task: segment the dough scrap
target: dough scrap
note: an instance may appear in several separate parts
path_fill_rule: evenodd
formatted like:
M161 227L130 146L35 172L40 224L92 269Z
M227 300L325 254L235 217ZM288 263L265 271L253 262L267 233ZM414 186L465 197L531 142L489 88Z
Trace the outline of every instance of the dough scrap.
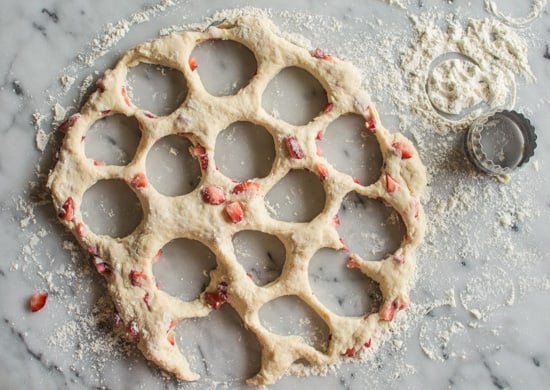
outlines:
M394 313L408 306L408 293L413 281L415 266L413 252L422 240L425 232L425 217L419 200L426 185L426 172L414 147L405 137L385 130L368 95L360 89L361 81L358 71L350 64L316 50L311 52L284 39L267 18L242 15L202 31L177 33L139 45L123 55L115 67L98 80L98 87L78 113L68 118L59 128L65 135L56 166L50 173L48 185L61 221L92 255L98 269L106 279L109 292L120 317L145 357L184 381L199 380L174 342L173 328L179 321L208 315L218 305L227 301L239 315L248 330L254 333L262 349L261 370L247 382L257 386L273 383L290 370L296 361L304 359L313 367L328 367L364 348L387 330ZM380 261L365 261L357 254L352 254L348 263L379 283L384 301L378 312L358 317L337 316L323 306L312 293L308 279L308 261L321 248L344 249L332 220L345 196L352 191L370 198L382 200L399 214L406 229L400 248ZM192 193L176 197L163 196L147 183L145 162L148 151L162 137L177 134L188 137L195 147L203 146L203 161L213 161L216 137L220 131L236 121L248 121L266 128L273 137L277 149L272 171L267 177L253 179L259 190L253 194L234 193L235 183L215 169L215 164L203 164L201 182ZM315 140L317 133L339 117L348 113L365 117L365 131L371 131L378 141L383 159L381 175L375 183L364 187L348 175L337 171L324 157L317 155ZM194 301L184 302L157 288L153 274L153 258L164 245L177 238L195 239L206 245L216 256L217 266L205 291ZM213 97L204 90L198 74L189 65L190 54L196 45L208 39L235 40L250 49L256 56L257 72L248 85L232 96ZM272 116L261 107L261 95L268 82L283 69L290 66L301 67L316 77L326 90L329 106L305 126L294 126ZM142 204L144 219L130 235L118 238L95 234L85 225L80 208L85 191L99 181L108 179L124 180L134 192ZM186 100L170 115L157 117L134 105L126 95L125 84L128 70L142 62L178 69L187 80L188 94ZM292 169L307 169L319 175L326 193L325 209L309 223L288 223L275 220L269 214L263 199L271 188ZM133 117L140 123L142 137L133 160L126 166L98 166L85 156L83 138L94 122L115 113ZM273 334L261 324L258 312L267 302L286 295L295 295L308 305L326 322L331 334L326 351L318 351L298 337ZM241 230L255 230L275 235L284 243L287 255L282 273L279 278L265 286L257 286L248 276L235 257L232 236ZM204 201L204 190L212 184L223 190L226 200L217 206ZM244 211L244 219L236 224L229 219L224 206L238 201ZM302 150L304 158L295 158L287 146L288 137L294 137Z

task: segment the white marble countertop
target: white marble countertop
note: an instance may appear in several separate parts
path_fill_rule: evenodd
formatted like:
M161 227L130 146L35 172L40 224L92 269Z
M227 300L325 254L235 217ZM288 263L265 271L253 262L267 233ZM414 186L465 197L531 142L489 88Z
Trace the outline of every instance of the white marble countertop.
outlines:
M344 364L326 376L284 377L272 388L364 389L454 388L461 389L546 389L550 380L550 269L547 226L550 221L549 138L550 108L548 89L550 82L550 18L548 6L521 27L508 26L527 43L527 60L535 80L512 76L518 92L513 108L527 115L537 129L538 145L534 158L511 175L511 181L505 184L475 171L466 160L461 147L464 130L439 133L397 102L395 91L376 78L385 70L400 75L399 57L410 48L413 31L410 15L430 18L443 27L446 19L465 26L469 18L499 18L485 10L483 1L404 0L290 1L175 1L165 8L152 1L83 1L53 0L38 2L3 1L0 28L2 40L0 99L3 113L0 123L0 242L4 252L0 258L0 388L55 389L106 388L110 389L163 388L245 388L244 381L257 371L259 355L251 335L242 328L234 311L226 307L211 315L211 321L192 322L178 330L179 341L187 331L194 336L188 350L201 355L191 362L204 378L191 384L177 382L144 360L140 353L113 333L105 285L58 222L44 187L45 175L52 166L50 149L41 152L42 137L53 131L52 121L78 109L89 85L127 49L140 42L157 37L163 28L203 22L218 10L252 5L272 9L272 19L282 30L301 34L316 46L357 63L387 127L403 132L416 142L430 173L430 196L424 204L431 225L418 257L418 278L411 295L412 307L399 315L392 338L378 349L373 360ZM348 284L329 280L320 268L312 271L312 277L326 282L334 301L354 312L358 303L348 295ZM497 3L504 14L519 18L529 15L531 5L545 1L525 1L520 5L511 0ZM39 291L49 291L48 303L42 311L32 314L27 306L31 295ZM380 36L391 38L368 59L360 40ZM101 42L102 32L110 28L120 32L120 40Z

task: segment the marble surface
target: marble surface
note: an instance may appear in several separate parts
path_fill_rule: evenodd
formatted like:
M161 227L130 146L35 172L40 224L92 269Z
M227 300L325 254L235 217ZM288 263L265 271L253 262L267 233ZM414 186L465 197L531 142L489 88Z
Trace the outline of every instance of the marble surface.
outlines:
M418 256L419 270L410 310L399 315L391 339L378 349L374 358L366 362L346 363L324 376L284 377L272 388L381 389L455 388L462 389L546 389L550 380L550 266L547 249L550 214L550 183L548 177L550 103L547 90L550 82L550 17L547 6L537 17L516 32L527 41L529 65L537 81L516 77L517 99L514 108L527 114L538 131L538 146L534 159L514 173L506 185L476 172L467 162L461 150L463 131L441 134L416 119L415 114L396 104L395 96L375 82L377 74L392 66L399 73L398 58L409 47L412 30L410 15L425 15L443 26L446 18L464 24L469 17L495 18L484 10L483 1L290 1L179 1L164 9L154 2L49 0L38 3L5 0L0 20L2 42L0 99L3 114L0 120L0 242L4 252L0 258L0 389L160 388L245 388L244 381L259 368L259 352L253 336L244 330L236 313L226 305L208 317L178 326L178 343L193 356L190 363L204 378L193 384L179 383L150 364L133 347L115 334L104 283L59 224L44 187L45 175L52 166L52 148L38 149L44 134L49 134L65 111L74 112L90 90L86 87L127 49L142 41L157 37L162 28L202 22L220 9L248 6L271 8L273 21L286 31L302 34L316 46L356 62L366 79L373 79L371 92L386 125L413 137L430 169L430 196L424 204L432 224ZM311 284L322 301L338 314L355 315L368 311L372 302L365 296L376 288L343 267L345 256L324 253L311 266ZM259 284L273 279L281 265L281 249L276 242L243 236L243 264L249 261ZM206 280L202 270L215 267L215 260L200 249L176 243L166 251L203 258L203 262L178 271L187 276L186 291L178 290L179 281L170 269L157 269L168 285L185 298L197 296ZM277 331L302 334L314 338L316 330L308 326L309 310L287 302L287 306L271 307L264 319ZM386 54L369 62L352 51L353 40L382 34L396 38ZM346 169L348 153L364 153L327 136L324 146L335 165ZM529 14L530 1L519 4L511 0L497 3L505 14L520 17ZM31 294L46 290L50 297L44 310L32 314L27 306ZM124 34L113 44L100 40L109 25ZM302 115L300 109L284 106L274 95L272 109ZM283 194L274 195L273 204L286 201ZM248 249L262 261L245 257ZM293 86L288 80L280 89Z

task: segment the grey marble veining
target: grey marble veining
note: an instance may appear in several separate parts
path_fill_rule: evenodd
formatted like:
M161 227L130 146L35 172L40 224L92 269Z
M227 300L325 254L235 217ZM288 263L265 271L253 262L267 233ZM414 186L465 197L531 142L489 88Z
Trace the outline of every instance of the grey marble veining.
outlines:
M39 3L5 0L0 18L0 107L0 248L0 389L76 389L245 388L242 382L258 368L259 350L252 336L244 330L237 315L228 306L201 321L198 327L190 323L181 327L178 342L195 357L190 362L205 378L191 385L164 378L158 369L146 362L135 348L113 335L110 313L106 313L104 282L93 271L82 254L61 249L72 245L72 239L56 222L56 215L42 189L53 150L37 151L32 115L38 112L46 116L41 126L49 133L53 105L58 102L72 113L79 104L79 86L89 74L94 79L129 47L156 36L163 27L201 21L217 10L248 5L330 16L343 23L346 28L320 36L297 24L289 28L310 38L314 44L338 52L339 45L352 35L374 27L411 29L407 16L432 11L452 15L459 21L485 14L482 1L402 1L404 9L380 0L318 1L181 1L164 11L150 14L148 22L134 23L123 38L90 66L79 61L79 54L90 52L90 44L109 22L113 24L151 6L156 2L53 0ZM412 325L399 330L367 363L347 363L325 377L283 377L273 389L317 388L322 389L444 389L546 389L550 380L550 267L547 250L550 207L548 169L550 106L547 89L550 81L550 19L548 7L523 31L529 39L529 63L538 81L531 84L519 79L517 108L527 113L536 127L539 135L535 161L512 175L512 184L505 186L476 175L465 167L459 179L472 184L470 193L484 209L469 211L448 207L446 212L457 217L456 231L452 226L434 226L418 254L419 278L413 291ZM330 253L313 260L310 279L314 291L334 312L356 314L376 303L378 297L356 298L365 288L359 277L333 265ZM449 174L433 177L430 186L434 194L426 209L435 214L439 210L434 200L457 201L456 173L449 168ZM278 271L280 260L265 252L258 261L248 260L255 276L272 278ZM394 104L387 96L374 97L388 128L398 127ZM48 305L38 313L28 311L28 299L35 291L49 291ZM460 135L447 136L449 161L462 161ZM502 194L502 199L514 198L514 203L482 202L485 193ZM75 78L74 86L65 93L59 79L64 73ZM433 144L422 149L428 161L438 146L436 137ZM497 3L505 12L513 12L515 3L511 0ZM346 147L334 154L345 167ZM274 12L275 23L293 25ZM525 216L522 207L528 197L531 213ZM118 346L106 355L103 343ZM519 17L530 7L518 4ZM369 20L370 26L361 26L357 18ZM310 328L304 330L306 337L315 337ZM310 318L304 310L296 318ZM503 240L487 240L495 234ZM410 42L401 42L404 51ZM361 69L368 77L370 69Z

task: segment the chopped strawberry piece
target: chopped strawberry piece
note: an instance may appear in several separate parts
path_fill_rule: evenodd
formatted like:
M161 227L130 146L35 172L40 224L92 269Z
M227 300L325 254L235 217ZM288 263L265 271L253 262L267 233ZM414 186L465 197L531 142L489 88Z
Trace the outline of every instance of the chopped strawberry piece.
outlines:
M382 319L386 320L387 321L391 321L393 320L396 307L396 301L394 301L381 313L382 315Z
M173 346L175 345L175 337L173 332L167 335L167 339L169 343Z
M66 133L79 119L82 115L79 113L75 113L63 121L58 127L58 131L62 133Z
M93 160L93 165L96 166L105 166L106 164L105 162L101 161Z
M251 181L247 181L238 184L233 188L231 192L234 194L240 194L245 193L249 195L253 195L257 193L260 189L260 185L258 183Z
M97 256L99 252L98 253L98 249L97 246L93 245L88 248L88 253L89 253L94 256Z
M223 189L217 186L213 185L207 185L202 188L201 192L203 200L207 203L213 205L217 205L221 204L225 202L225 194Z
M242 205L239 201L229 202L225 207L225 210L230 219L233 223L238 223L243 220L244 214L244 209Z
M358 260L352 257L350 257L347 262L346 266L351 269L354 268L359 268L360 266Z
M111 271L110 267L104 260L97 256L93 256L93 262L96 269L98 273L103 274L109 274Z
M84 136L82 136L81 139L81 143L83 143L85 141L86 137Z
M412 158L412 151L408 144L407 144L403 142L396 142L392 144L392 147L396 150L400 152L402 160L403 159L408 159Z
M363 345L367 348L370 348L372 344L372 340L370 337L369 340Z
M253 276L250 272L246 272L246 276L251 279L253 279Z
M333 225L335 226L339 226L340 224L340 222L338 214L335 214L332 219Z
M321 181L325 181L327 177L328 173L328 171L325 165L321 163L318 163L317 166L317 170Z
M399 264L404 264L405 262L405 258L402 253L397 253L393 255L393 257L394 261Z
M332 111L334 105L332 104L334 103L328 102L324 109L325 114L326 113L328 113Z
M188 59L189 66L192 72L198 68L197 62L196 64L196 59L193 57L192 57Z
M65 221L69 221L73 220L74 216L74 202L72 197L69 197L63 205L59 214L59 218L65 220Z
M169 325L168 332L170 332L177 324L178 323L174 320L171 320L170 324Z
M345 243L343 239L344 238L339 238L339 240L342 245L343 246L339 249L346 251L349 251L349 249Z
M154 114L146 111L144 112L144 116L148 118L153 119L157 118L158 117Z
M81 222L79 222L76 229L79 236L79 237L84 238L86 234L86 230L85 225Z
M132 186L137 189L142 189L147 187L149 183L144 173L139 173L134 176L134 177L131 182Z
M290 136L285 137L285 142L291 157L295 159L301 159L305 156L303 151L296 137L292 135Z
M316 155L318 156L322 156L322 150L320 146L318 145L316 145Z
M360 179L354 178L353 179L353 180L355 184L359 184L360 185L361 184L359 180Z
M147 278L147 276L141 272L140 271L132 270L130 273L130 280L132 285L135 286L141 286L146 282Z
M139 329L136 322L134 321L132 321L129 326L127 330L127 336L129 340L133 342L137 342L139 337Z
M386 185L386 190L390 193L392 193L396 191L399 187L398 183L388 174L385 175Z
M216 292L205 292L204 296L206 301L214 310L218 310L222 304L226 302L228 298L227 291L227 283L223 282L217 285Z
M407 299L406 299L398 305L398 310L401 310L399 311L406 309L409 305L409 303ZM397 306L397 302L394 302L395 306Z
M158 262L163 253L162 249L159 249L159 250L155 255L152 260L153 264L154 263Z
M110 114L111 112L110 108L109 110L105 110L101 111L101 115L104 116L106 116Z
M126 88L123 86L121 89L121 93L125 103L127 106L131 107L131 103L129 98L127 94Z
M312 53L311 55L315 58L321 59L324 60L328 60L332 59L332 56L326 53L325 52L325 51L319 48L316 48Z
M48 297L48 293L39 293L32 295L30 299L30 308L32 312L36 312L42 309L45 305Z
M355 356L356 351L354 347L350 347L352 348L348 348L343 354L343 356L345 356L351 358Z
M318 140L322 140L322 139L324 135L324 130L319 130L317 133L316 138L314 139Z
M366 124L367 129L371 131L372 133L376 133L376 124L373 118L372 118L368 120Z
M199 158L200 165L202 170L206 170L208 167L209 161L208 156L204 147L203 145L197 144L197 145L190 149L193 156L195 156Z
M143 300L147 307L149 311L151 310L151 306L150 306L152 298L151 299L151 295L147 292L144 297Z

